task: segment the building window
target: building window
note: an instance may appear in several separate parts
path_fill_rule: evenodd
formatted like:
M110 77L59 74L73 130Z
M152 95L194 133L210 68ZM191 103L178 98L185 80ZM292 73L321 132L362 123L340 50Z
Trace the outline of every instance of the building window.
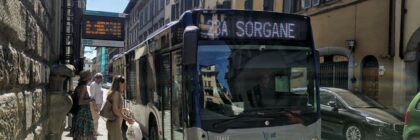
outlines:
M160 8L159 7L159 0L154 0L155 14L156 15L157 15Z
M313 6L318 6L319 5L321 0L313 0L312 3Z
M144 22L143 17L143 11L141 11L139 15L140 15L140 19L139 17L140 21L140 25L142 26L143 24L143 20Z
M302 0L303 4L302 2L302 6L305 10L306 9L310 8L312 3L311 4L312 0Z
M142 23L143 27L146 23L147 19L146 10L143 10L142 13L142 18L143 16L142 20L143 24Z
M150 18L149 15L149 11L147 6L145 9L146 20L147 22ZM147 24L146 22L145 24Z
M218 3L216 7L218 9L231 9L231 1L223 1L223 3L221 4Z
M179 3L175 3L177 4L172 5L171 11L172 9L171 14L171 19L172 21L177 19L178 14L177 16L178 12L178 7Z
M284 0L283 8L283 12L286 13L294 13L299 11L302 10L302 0Z
M184 11L188 10L189 9L193 9L193 0L186 0L185 6L186 4L186 9Z
M264 11L273 11L274 7L274 0L264 0L264 4L263 8L264 6Z
M163 25L164 27L164 19L162 19L164 18L160 19L159 23L161 28Z
M150 9L149 14L150 19L153 19L154 14L153 11L154 13L153 8L154 10L153 4L153 0L151 3L150 1L149 7L149 11Z
M200 6L200 0L194 0L193 3L194 8L199 8Z
M253 1L251 0L245 0L245 9L252 10L253 8Z

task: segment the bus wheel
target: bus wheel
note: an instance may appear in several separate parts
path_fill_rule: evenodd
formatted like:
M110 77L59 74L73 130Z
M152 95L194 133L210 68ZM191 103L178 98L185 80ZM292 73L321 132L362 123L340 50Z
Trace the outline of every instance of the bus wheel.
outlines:
M149 130L149 140L159 140L158 137L158 133L156 124L153 122L150 127Z
M345 135L346 140L364 140L364 134L362 128L357 125L351 124L347 126L344 132L344 137Z

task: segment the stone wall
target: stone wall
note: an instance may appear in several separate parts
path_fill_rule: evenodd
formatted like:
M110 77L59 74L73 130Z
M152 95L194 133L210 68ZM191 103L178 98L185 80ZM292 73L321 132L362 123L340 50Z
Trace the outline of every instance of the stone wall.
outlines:
M58 54L50 54L52 38L54 35L50 25L54 19L53 15L61 15L53 13L54 9L53 4L54 0L0 0L0 139L9 139L13 140L22 139L43 139L46 134L48 105L47 94L47 86L50 73L50 65L58 60L50 60L50 58L59 58L49 56Z

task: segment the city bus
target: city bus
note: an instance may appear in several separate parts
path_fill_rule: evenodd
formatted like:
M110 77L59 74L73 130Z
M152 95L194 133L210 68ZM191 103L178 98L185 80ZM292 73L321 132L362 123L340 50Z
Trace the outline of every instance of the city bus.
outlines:
M127 91L125 97L126 106L133 112L133 118L138 122L145 137L151 140L262 140L320 140L321 130L318 72L319 74L319 56L314 47L310 18L305 16L271 12L259 11L229 10L192 10L184 12L179 20L171 22L149 35L146 40L126 52L114 61L120 65L115 67L125 68L124 74L127 78Z

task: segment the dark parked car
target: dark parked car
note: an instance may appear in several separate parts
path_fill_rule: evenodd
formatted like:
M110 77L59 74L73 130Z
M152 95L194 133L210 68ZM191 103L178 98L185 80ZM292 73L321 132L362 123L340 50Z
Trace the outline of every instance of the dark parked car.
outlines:
M397 140L402 139L402 133L404 125L403 118L403 114L382 105L371 99L366 96L346 90L335 88L321 88L320 91L321 113L322 123L322 130L323 134L335 135L348 140L384 140L388 139L393 140Z

